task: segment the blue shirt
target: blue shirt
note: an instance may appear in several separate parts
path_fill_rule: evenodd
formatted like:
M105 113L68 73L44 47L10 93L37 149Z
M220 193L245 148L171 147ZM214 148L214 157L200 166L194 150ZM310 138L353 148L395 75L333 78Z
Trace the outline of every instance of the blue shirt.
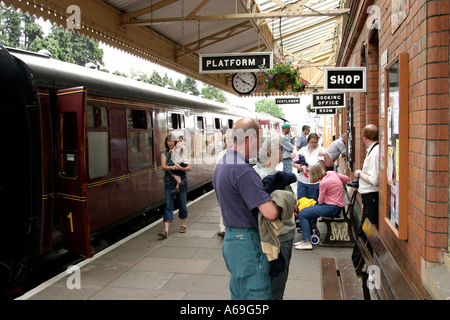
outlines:
M222 212L223 222L226 227L241 228L258 228L258 211L256 208L267 201L271 201L271 197L265 190L262 182L259 176L250 164L246 157L234 150L227 150L223 158L219 160L216 166L213 177L213 186Z
M301 132L297 139L297 143L296 146L300 148L307 146L308 144L306 135L302 132Z

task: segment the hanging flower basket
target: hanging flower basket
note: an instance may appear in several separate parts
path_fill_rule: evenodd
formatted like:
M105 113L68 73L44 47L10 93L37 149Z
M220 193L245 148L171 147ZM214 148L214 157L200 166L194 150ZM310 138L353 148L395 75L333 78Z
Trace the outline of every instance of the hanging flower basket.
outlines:
M283 57L273 62L273 69L267 69L261 68L261 72L258 78L258 86L255 92L263 92L266 94L273 90L277 91L286 92L300 93L305 91L307 86L309 83L305 80L300 77L300 73L296 67L292 66L292 61L286 60Z

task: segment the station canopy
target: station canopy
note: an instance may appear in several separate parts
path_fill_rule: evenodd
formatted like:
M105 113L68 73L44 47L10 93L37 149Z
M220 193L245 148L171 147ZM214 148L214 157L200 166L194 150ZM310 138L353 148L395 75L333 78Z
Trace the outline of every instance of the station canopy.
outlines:
M287 58L300 68L301 76L310 83L308 90L312 91L315 87L319 92L323 87L323 67L334 66L339 49L342 29L347 17L350 0L301 0L297 1L275 0L74 0L2 0L5 4L67 28L69 21L79 23L74 25L75 31L113 47L176 71L225 91L235 94L231 86L232 73L199 73L199 56L205 54L249 53L256 52L273 52L274 59Z

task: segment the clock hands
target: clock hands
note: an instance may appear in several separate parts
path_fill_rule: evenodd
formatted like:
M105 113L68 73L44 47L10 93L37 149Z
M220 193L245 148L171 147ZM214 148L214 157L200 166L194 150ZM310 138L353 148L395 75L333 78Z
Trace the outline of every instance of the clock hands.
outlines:
M236 77L244 83L244 84L249 85L251 84L245 81L239 76Z

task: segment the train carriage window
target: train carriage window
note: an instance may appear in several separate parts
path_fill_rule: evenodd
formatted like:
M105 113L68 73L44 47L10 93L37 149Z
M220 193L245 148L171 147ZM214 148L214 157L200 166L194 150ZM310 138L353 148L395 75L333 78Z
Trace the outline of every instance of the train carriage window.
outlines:
M206 152L206 129L205 131L206 125L206 121L204 116L197 116L195 117L196 121L195 128L196 128L195 141L195 155L198 156L201 154Z
M219 129L219 131L222 127L222 120L219 118L214 118L214 127L215 129Z
M234 121L231 119L229 119L228 122L228 128L231 129L232 129L234 125Z
M148 120L147 111L143 110L128 110L127 118L128 128L141 129L147 129L148 127Z
M138 110L128 109L127 112L128 134L128 147L129 169L135 169L153 165L153 124L151 112L147 110Z
M205 129L205 118L202 116L197 116L196 119L196 128L199 129L203 129L201 130Z
M91 105L87 105L87 110L86 114L88 131L87 129L89 168L89 174L90 178L95 178L105 176L110 172L110 144L109 121L108 111L106 107L100 107Z
M77 112L65 112L60 114L60 132L61 140L60 144L61 160L61 175L65 177L77 177L78 175L77 156L78 158L78 145L77 122Z
M185 128L185 124L184 115L176 113L169 113L168 121L168 125L169 129L174 130L179 129L183 129Z

